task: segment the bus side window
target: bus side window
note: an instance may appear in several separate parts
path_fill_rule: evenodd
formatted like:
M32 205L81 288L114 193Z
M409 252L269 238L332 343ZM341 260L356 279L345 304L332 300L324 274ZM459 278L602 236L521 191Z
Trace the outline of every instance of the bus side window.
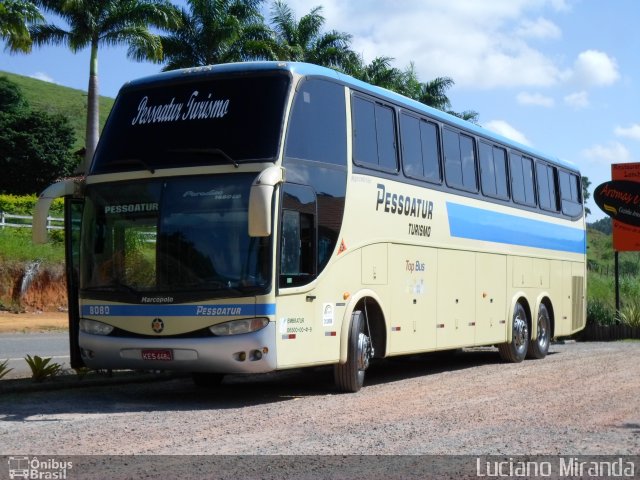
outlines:
M534 195L533 176L533 160L515 153L511 155L510 163L511 169L512 193L514 201L520 204L532 206L536 204Z
M498 198L508 199L509 197L507 170L507 157L506 152L503 148L493 147L493 157L495 169L496 183L496 190Z
M397 172L397 151L395 125L395 115L392 108L354 95L352 99L353 135L353 151L354 161L358 164L393 172Z
M281 266L281 275L288 276L309 275L313 273L312 251L313 225L313 216L290 210L283 210L282 229Z
M562 171L559 172L560 183L561 199L562 213L568 216L575 217L582 213L581 194L579 186L579 178L577 175Z
M558 206L556 188L556 170L554 167L538 162L536 165L537 175L538 191L540 207L545 210L556 212L558 210Z
M475 152L473 138L448 129L444 129L445 172L447 184L455 188L461 189L473 192L477 191L477 183L475 163Z
M400 126L402 141L402 159L404 172L407 176L439 183L441 181L439 163L439 152L437 130L437 126L433 123L402 113L400 121Z
M402 139L402 163L405 174L411 177L416 177L420 178L424 177L424 171L420 138L420 130L419 119L403 113L400 120L400 128Z
M480 166L480 171L482 191L485 195L497 198L508 199L508 193L506 169L506 153L504 149L490 145L484 142L480 142L479 148Z
M316 215L316 201L314 191L307 186L292 184L285 184L283 191L280 245L280 287L290 287L303 285L308 283L314 279L316 274L316 227L315 223Z
M422 120L420 123L420 127L422 147L422 151L424 170L424 177L428 180L440 183L441 181L440 164L439 156L440 158L438 135L438 128L436 124Z
M347 138L346 133L346 121L344 87L330 82L316 79L305 80L299 88L292 111L287 138L285 153L286 157L317 161L346 167Z

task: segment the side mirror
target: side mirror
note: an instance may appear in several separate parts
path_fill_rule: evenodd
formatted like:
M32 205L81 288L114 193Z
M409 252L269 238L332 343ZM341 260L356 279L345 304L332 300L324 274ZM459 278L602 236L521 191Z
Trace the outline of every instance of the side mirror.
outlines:
M272 202L274 190L276 185L284 181L284 168L274 166L268 168L260 173L254 181L251 187L250 191L248 215L248 234L252 237L265 237L271 235L272 217Z
M78 180L68 179L63 181L55 183L46 188L40 195L35 206L33 215L32 240L33 244L43 244L47 242L48 237L47 222L50 206L54 199L71 195L77 195L81 189L81 184Z

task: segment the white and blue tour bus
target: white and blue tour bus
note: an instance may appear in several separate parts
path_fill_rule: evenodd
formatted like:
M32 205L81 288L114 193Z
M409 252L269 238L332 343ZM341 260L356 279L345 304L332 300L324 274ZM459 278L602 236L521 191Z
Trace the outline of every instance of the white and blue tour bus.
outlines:
M98 369L147 369L191 372L197 384L216 384L224 374L253 373L333 364L338 390L359 391L371 359L474 346L495 345L504 361L546 357L552 337L574 334L585 325L586 236L580 173L576 167L397 94L325 68L301 63L251 62L178 70L130 82L120 90L92 161L83 177L54 184L42 193L35 212L34 240L46 241L46 214L53 198L65 196L67 263L72 363Z

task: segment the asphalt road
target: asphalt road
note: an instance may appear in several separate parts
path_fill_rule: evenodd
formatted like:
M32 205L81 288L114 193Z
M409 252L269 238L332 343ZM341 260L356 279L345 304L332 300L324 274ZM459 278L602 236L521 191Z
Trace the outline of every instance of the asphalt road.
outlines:
M31 374L29 367L25 360L26 355L45 357L50 357L65 368L69 368L69 357L68 334L66 333L30 333L0 334L0 363L9 360L8 367L14 369L4 378L12 378L29 377Z

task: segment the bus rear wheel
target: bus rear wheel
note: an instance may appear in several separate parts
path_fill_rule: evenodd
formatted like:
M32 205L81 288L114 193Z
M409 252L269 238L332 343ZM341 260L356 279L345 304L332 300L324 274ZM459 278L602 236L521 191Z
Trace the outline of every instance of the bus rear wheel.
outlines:
M537 337L535 340L531 339L529 346L527 355L529 358L540 359L544 358L547 355L550 343L550 339L551 325L549 313L545 305L542 303L539 307L537 326Z
M515 306L512 321L512 331L511 340L498 346L501 358L505 361L513 363L520 363L526 356L529 343L529 331L526 311L521 302L517 302Z
M360 390L364 384L365 372L369 365L370 358L372 357L372 346L370 337L365 332L365 317L361 311L354 311L351 318L348 344L347 361L345 364L337 364L334 368L334 377L336 385L341 392L356 392Z

